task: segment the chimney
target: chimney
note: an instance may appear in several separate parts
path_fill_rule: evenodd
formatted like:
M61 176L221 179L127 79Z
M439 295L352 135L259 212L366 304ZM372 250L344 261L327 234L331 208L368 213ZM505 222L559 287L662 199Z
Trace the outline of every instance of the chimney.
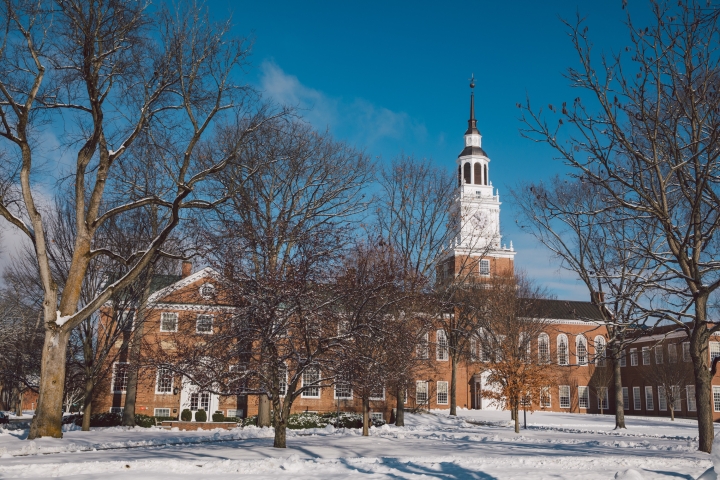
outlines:
M189 261L183 261L182 263L182 267L181 274L182 278L186 278L192 274L192 263Z

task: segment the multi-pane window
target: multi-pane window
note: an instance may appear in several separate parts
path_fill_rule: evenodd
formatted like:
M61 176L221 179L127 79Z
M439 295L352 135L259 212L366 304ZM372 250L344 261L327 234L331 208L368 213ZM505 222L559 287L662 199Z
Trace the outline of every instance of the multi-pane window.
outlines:
M720 342L709 342L710 361L712 365L712 363L715 358L720 357Z
M642 347L642 359L643 365L650 365L651 361L650 354L650 348L648 347Z
M305 370L302 375L302 384L305 389L304 390L301 396L305 398L320 398L320 388L317 384L320 380L320 373L318 369L310 367Z
M620 367L626 367L626 356L625 351L624 349L620 351L619 359Z
M447 361L449 356L448 349L448 343L445 331L441 329L436 331L436 360L441 361Z
M631 366L637 366L638 364L638 358L637 349L633 348L631 349L630 350L630 360Z
M674 344L669 344L667 345L668 351L668 355L669 363L673 364L677 363L677 352L676 345Z
M482 335L479 339L479 356L481 361L486 363L491 361L491 350L488 345L487 340L488 339L487 335Z
M598 387L598 408L603 410L607 410L609 408L608 389L607 387Z
M165 332L176 332L178 324L178 314L171 312L162 312L161 314L160 331Z
M371 412L370 414L370 418L375 421L380 421L384 420L384 417L382 412Z
M568 365L569 361L568 344L568 340L566 334L559 334L557 340L557 345L558 365Z
M547 387L542 387L540 390L540 406L545 408L549 408L552 406L551 403L551 394L550 387L546 386Z
M444 405L448 404L448 381L437 381L437 404Z
M641 390L639 386L637 387L633 387L633 406L634 410L641 410L642 408Z
M605 367L606 349L606 342L604 337L600 336L596 336L594 341L595 345L594 344L595 350L595 365L601 367Z
M416 381L416 404L426 404L428 401L428 381Z
M523 332L521 332L519 336L519 356L524 362L529 363L531 360L532 353L531 352L531 340L530 336Z
M243 410L241 409L227 409L226 412L226 416L230 418L238 418L242 417L242 414Z
M589 391L587 386L578 386L578 404L579 408L585 408L585 409L589 408Z
M284 396L287 394L288 380L288 371L287 366L282 362L278 367L278 377L279 386L278 388L280 396Z
M154 416L157 417L170 417L170 409L168 408L155 408L154 411Z
M416 348L416 355L418 359L427 359L429 355L429 333L425 332L421 337L420 341Z
M213 315L198 315L196 322L196 332L198 333L211 334L213 331Z
M692 411L692 412L696 411L695 385L686 385L686 395L687 407L688 411Z
M117 362L113 364L112 391L114 393L123 393L127 390L128 374L128 363L122 362Z
M378 387L378 388L371 391L369 399L372 400L384 400L385 398L385 387Z
M682 408L681 403L682 403L681 390L679 385L675 385L671 387L671 389L673 400L673 407L674 411L681 411Z
M157 369L156 388L156 394L168 394L172 393L173 381L173 375L171 370L165 367L161 367Z
M716 412L720 412L720 386L713 386L712 391L713 395L713 399L714 411Z
M337 379L335 386L335 399L352 399L353 395L351 385L346 381L342 379Z
M683 342L682 345L683 362L690 362L691 360L690 350L690 346L689 342Z
M576 351L577 363L582 366L587 365L588 361L588 357L587 342L584 336L578 335L576 338Z
M201 409L207 412L209 410L210 400L210 394L207 392L195 392L190 395L190 411L196 411Z
M646 385L645 390L646 410L654 410L654 402L652 386L647 386Z
M478 361L478 357L477 353L478 343L477 339L474 335L470 340L470 358L472 362Z
M549 336L545 333L541 333L538 338L538 359L539 363L550 363L550 357Z
M480 271L480 275L485 276L489 276L490 274L490 261L488 260L480 260L479 267Z
M122 415L124 408L122 407L111 407L110 409L110 413L113 413Z
M566 385L559 385L559 396L560 408L570 408L571 403L570 400L570 386Z
M630 408L628 387L622 387L623 407L624 410L629 410Z
M658 386L658 407L660 411L666 411L667 409L667 398L664 386Z
M657 345L655 348L655 362L658 366L659 365L663 364L664 359L663 356L663 349L662 345Z

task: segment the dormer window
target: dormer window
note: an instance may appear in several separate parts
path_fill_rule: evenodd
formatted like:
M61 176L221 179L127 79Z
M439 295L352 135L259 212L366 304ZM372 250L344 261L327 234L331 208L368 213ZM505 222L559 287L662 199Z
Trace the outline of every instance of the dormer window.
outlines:
M215 294L215 289L214 285L208 283L204 283L200 288L200 294L203 298L208 299L212 298Z

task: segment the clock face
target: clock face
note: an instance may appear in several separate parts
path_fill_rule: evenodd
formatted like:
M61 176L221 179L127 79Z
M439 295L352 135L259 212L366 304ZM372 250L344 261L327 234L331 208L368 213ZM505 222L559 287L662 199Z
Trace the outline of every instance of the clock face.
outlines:
M466 139L466 145L469 146L472 144L472 139L469 135Z

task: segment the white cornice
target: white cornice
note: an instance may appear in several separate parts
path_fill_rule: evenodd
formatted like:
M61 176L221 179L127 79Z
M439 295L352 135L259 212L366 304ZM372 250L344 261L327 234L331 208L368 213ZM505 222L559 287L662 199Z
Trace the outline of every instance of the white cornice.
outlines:
M185 304L163 303L153 303L148 305L149 308L160 310L169 310L192 311L234 311L237 307L216 305L194 304Z

